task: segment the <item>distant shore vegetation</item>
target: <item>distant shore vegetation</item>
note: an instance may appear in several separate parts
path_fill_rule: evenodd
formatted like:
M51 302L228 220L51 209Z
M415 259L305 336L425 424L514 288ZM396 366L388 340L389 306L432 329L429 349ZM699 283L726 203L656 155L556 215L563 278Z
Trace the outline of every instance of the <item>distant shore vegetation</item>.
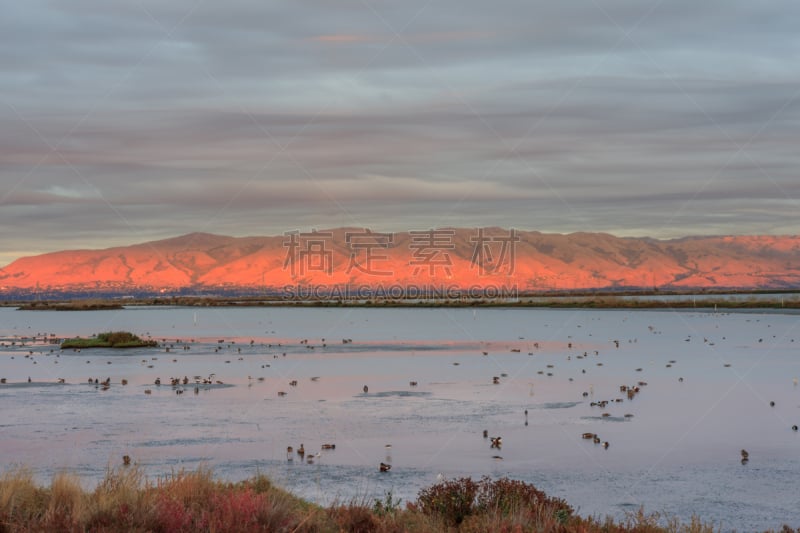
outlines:
M506 478L474 480L470 478L447 479L420 491L415 501L403 502L389 492L379 499L357 498L348 502L337 502L325 507L304 500L274 485L268 477L259 474L240 483L216 480L210 470L178 471L150 482L141 468L135 464L108 469L104 479L93 490L85 491L79 477L67 472L56 473L49 486L38 486L30 469L19 467L0 475L0 531L127 532L163 531L172 533L225 531L240 532L363 532L392 533L415 532L472 532L645 533L711 533L717 529L694 516L688 523L656 513L648 515L641 509L621 519L578 516L565 500L548 496L531 484ZM780 531L786 533L799 531L785 525Z
M117 310L125 308L120 303L112 300L102 300L92 299L90 300L58 301L38 301L25 303L18 308L21 310L33 311L44 310L81 311L104 310Z
M9 300L0 302L1 306L16 307L20 310L75 310L79 311L102 310L117 310L126 307L147 306L228 307L293 307L297 306L340 307L510 307L571 308L670 309L679 308L766 309L775 308L800 309L800 291L771 292L767 291L743 291L690 293L670 292L577 292L550 294L530 294L520 293L517 297L488 298L284 298L268 295L219 296L215 295L186 295L125 298L113 297L66 301L55 298L34 302Z
M77 337L64 340L61 344L61 349L105 348L125 348L148 347L155 347L159 345L156 340L145 340L130 332L124 331L109 332L101 333L89 338Z

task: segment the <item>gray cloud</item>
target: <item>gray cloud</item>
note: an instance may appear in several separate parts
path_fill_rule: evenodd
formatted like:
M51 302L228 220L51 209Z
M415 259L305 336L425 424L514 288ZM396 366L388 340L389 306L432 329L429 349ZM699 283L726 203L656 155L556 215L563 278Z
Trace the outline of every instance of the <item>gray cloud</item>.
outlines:
M800 6L790 1L635 2L622 0L569 3L510 1L379 2L374 0L218 3L197 1L112 3L101 0L35 0L5 6L0 33L0 265L22 255L65 248L109 246L203 230L238 235L277 233L296 228L360 225L382 230L423 228L438 225L494 225L561 232L593 230L659 237L727 233L796 233L799 192L795 174L800 82L796 67Z

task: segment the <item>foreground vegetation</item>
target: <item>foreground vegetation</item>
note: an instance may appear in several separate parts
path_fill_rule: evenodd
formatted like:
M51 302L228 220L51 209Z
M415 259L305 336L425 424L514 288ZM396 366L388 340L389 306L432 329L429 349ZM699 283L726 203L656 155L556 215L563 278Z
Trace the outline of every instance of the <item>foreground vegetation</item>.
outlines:
M64 340L61 344L61 349L92 348L123 348L146 347L155 347L159 344L154 340L144 340L132 333L123 331L100 333L93 337L87 338L78 337Z
M487 478L477 481L467 478L444 481L421 491L416 501L403 505L389 494L382 500L339 503L323 507L304 501L275 486L263 475L238 483L218 481L207 468L191 472L179 471L150 483L136 465L110 470L93 491L85 491L76 476L66 473L56 474L49 487L37 486L30 470L21 468L7 472L0 479L0 532L34 531L97 532L192 532L196 531L269 532L536 532L630 532L645 533L678 532L695 533L711 532L715 529L696 518L687 524L640 511L621 521L579 517L564 500L549 497L529 484L504 478L493 481ZM796 531L784 526L783 533Z

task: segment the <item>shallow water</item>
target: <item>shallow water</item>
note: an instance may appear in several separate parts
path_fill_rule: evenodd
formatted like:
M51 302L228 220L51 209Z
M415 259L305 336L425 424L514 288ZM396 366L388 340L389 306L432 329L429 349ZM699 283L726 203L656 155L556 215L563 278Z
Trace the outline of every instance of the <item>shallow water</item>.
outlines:
M583 514L622 516L640 507L688 519L694 513L728 531L800 525L800 491L795 490L800 467L800 434L790 427L800 423L800 388L792 380L800 375L800 315L788 313L739 313L637 310L481 309L155 308L94 312L26 312L0 308L0 376L8 380L0 389L0 470L19 464L31 465L43 482L62 467L80 473L89 487L127 453L153 477L181 467L211 466L218 476L238 480L262 471L294 492L319 502L382 498L387 490L406 501L442 477L505 475L534 483L550 494L565 498ZM123 329L165 341L172 348L65 351L41 342L43 333L64 337ZM302 444L316 462L287 461L286 447ZM187 376L190 383L177 395L168 378ZM646 382L631 401L618 387ZM482 430L503 438L501 450L491 449ZM580 438L583 432L597 433L609 449ZM108 391L87 382L89 377L113 382ZM223 383L194 387L195 375ZM389 473L377 472L381 461L394 465ZM749 464L739 463L742 448L750 452ZM336 443L336 450L320 450L322 443ZM611 401L604 408L590 405L601 400Z

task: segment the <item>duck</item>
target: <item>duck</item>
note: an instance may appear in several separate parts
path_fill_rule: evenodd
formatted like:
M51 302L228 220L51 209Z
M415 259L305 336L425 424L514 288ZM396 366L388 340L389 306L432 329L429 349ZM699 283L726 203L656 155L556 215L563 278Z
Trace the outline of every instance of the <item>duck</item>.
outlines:
M391 468L391 466L392 465L381 462L379 466L379 471L382 472L388 472Z

